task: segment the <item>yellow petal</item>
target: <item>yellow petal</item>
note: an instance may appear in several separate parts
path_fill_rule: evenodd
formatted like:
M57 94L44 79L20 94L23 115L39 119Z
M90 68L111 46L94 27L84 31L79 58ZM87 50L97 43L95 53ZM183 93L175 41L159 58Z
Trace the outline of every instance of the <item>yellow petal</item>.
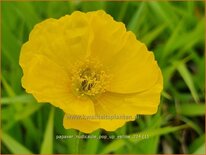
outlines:
M94 115L95 113L94 105L92 101L89 99L85 97L86 98L79 98L75 96L70 93L71 94L64 94L64 97L62 93L62 99L57 98L52 104L55 106L56 105L60 104L59 108L60 108L66 113L70 113L76 115Z
M123 126L124 126L125 123L134 119L129 120L119 119L114 119L108 120L110 119L106 120L101 120L100 122L100 126L101 128L106 130L107 131L114 131Z
M131 94L125 94L107 93L103 94L96 99L94 104L95 106L95 110L97 115L103 115L107 114L112 115L114 114L119 115L134 116L138 114L145 114L145 115L149 114L153 114L157 112L158 106L160 102L160 94L162 90L163 81L162 76L160 71L159 69L158 80L152 88L143 92Z
M115 61L111 62L109 65L110 70L113 74L113 77L111 82L111 86L109 89L109 91L121 93L134 93L144 91L150 88L157 82L159 73L159 66L158 66L156 61L155 61L153 53L148 51L145 45L141 42L137 41L133 33L128 33L128 39L126 44L125 45L115 57Z
M75 114L94 114L94 107L92 101L86 98L82 98L80 99L73 95L71 91L71 83L70 79L68 75L62 68L62 67L56 64L52 61L45 57L41 55L37 55L28 63L29 67L23 69L24 73L22 80L22 84L28 93L32 93L36 99L40 102L49 102L55 106L59 107L60 108L65 112L69 112ZM22 58L22 63L27 60L23 59Z
M36 25L33 29L29 36L29 40L23 47L21 51L21 55L25 55L28 62L32 59L35 54L40 54L45 56L59 65L69 72L73 63L79 60L83 60L87 56L90 49L90 43L92 39L92 32L87 19L85 13L75 12L69 16L67 15L59 19L48 19ZM23 65L29 67L25 61Z
M94 39L91 45L91 57L98 59L102 63L106 70L107 70L111 73L113 78L110 82L110 86L108 89L109 91L119 93L134 93L143 91L148 89L153 86L156 82L158 77L158 70L159 68L154 58L153 53L148 51L145 45L136 39L135 35L131 31L127 32L123 23L114 21L112 17L103 11L98 11L94 12L87 13L90 19L91 25L93 29L94 33Z
M91 46L91 58L95 58L100 60L101 63L106 64L109 62L114 60L114 57L117 52L121 49L123 45L126 40L126 30L125 25L121 22L117 22L113 20L113 17L108 14L107 14L102 10L98 10L100 11L96 11L87 13L87 14L90 19L91 26L94 34L94 37Z
M78 119L70 119L66 116L68 115L65 115L63 121L64 128L68 129L72 128L73 129L81 130L79 131L86 133L90 133L100 128L100 123L97 121L84 120Z

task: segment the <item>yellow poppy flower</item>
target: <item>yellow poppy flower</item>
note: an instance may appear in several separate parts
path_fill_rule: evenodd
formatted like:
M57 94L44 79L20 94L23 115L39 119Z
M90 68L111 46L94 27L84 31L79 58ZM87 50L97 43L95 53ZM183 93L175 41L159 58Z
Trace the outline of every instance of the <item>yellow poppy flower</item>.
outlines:
M162 74L152 52L149 52L147 48L144 44L137 40L134 34L126 29L123 23L114 21L112 17L103 11L96 11L85 13L76 11L70 15L67 15L59 19L48 19L36 25L30 34L29 39L22 47L20 57L20 64L23 70L22 86L36 98L38 102L48 102L55 106L60 108L64 111L65 115L63 122L65 128L73 128L84 132L89 133L99 128L102 128L108 131L113 131L122 126L128 121L134 120L137 114L153 114L157 112L158 107L160 100L160 96L163 86ZM90 119L77 119L66 117L69 115L100 116L125 115L133 117L129 119Z

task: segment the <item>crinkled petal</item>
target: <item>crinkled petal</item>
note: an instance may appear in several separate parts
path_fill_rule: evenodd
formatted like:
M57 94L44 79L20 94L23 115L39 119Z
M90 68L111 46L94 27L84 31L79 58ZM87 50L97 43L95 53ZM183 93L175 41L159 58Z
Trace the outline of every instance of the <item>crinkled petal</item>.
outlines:
M151 52L149 52L144 44L136 40L136 39L133 33L128 33L128 39L126 44L125 45L115 57L115 61L111 61L109 65L110 70L113 76L110 84L111 84L110 88L108 90L112 92L121 93L136 93L148 90L149 89L157 82L159 74L161 74L159 71L159 67L157 63L154 58L154 54Z
M162 90L163 81L162 76L160 70L159 71L159 75L158 80L153 87L146 91L138 93L130 94L124 94L108 93L110 92L101 95L97 98L95 104L94 102L95 107L95 111L97 115L106 115L104 114L111 115L115 115L113 114L119 115L123 115L135 117L138 114L142 114L144 115L153 114L157 112L158 106L160 102L160 94Z
M109 62L114 60L114 57L119 51L123 46L124 42L126 42L126 30L125 26L122 22L118 22L114 21L112 17L101 10L93 12L86 13L90 19L91 26L94 34L93 39L91 46L91 52L90 57L93 58L100 60L101 63L106 64Z
M99 11L95 12L87 13L91 20L91 24L93 28L94 34L94 39L91 45L91 58L95 58L99 60L112 76L112 80L110 82L110 87L108 87L108 91L119 93L135 93L139 92L144 91L152 87L157 81L158 75L158 71L159 67L155 61L153 53L148 51L145 45L136 39L135 35L131 31L127 32L123 23L114 21L112 17L103 11Z
M85 13L77 12L77 11L70 15L71 16L67 15L59 19L48 19L36 25L31 32L29 37L29 41L23 46L21 52L20 62L23 66L29 67L27 63L32 59L34 55L38 54L39 55L43 55L47 57L56 63L61 66L68 72L70 71L72 66L76 61L80 61L84 59L88 54L90 50L90 43L92 39L93 34L88 20L86 17ZM26 57L28 61L23 63L21 63L21 57Z

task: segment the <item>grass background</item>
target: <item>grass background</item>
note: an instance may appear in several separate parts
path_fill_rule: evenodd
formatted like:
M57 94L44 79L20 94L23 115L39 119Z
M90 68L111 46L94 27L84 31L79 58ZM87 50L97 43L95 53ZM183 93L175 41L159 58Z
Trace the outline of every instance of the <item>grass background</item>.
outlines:
M39 153L89 153L93 154L98 153L134 153L139 154L154 153L183 153L204 154L205 152L205 89L205 60L204 56L205 40L205 31L204 2L199 1L171 2L105 2L83 2L79 1L71 2L66 1L62 2L9 2L5 1L1 3L1 88L1 138L2 144L1 153L16 153L20 154ZM115 20L124 22L127 28L135 33L138 39L145 43L150 50L154 51L155 56L162 70L164 78L164 88L158 113L152 116L142 116L133 122L129 122L124 126L113 132L107 132L103 130L97 130L90 135L106 135L110 136L117 135L129 135L148 134L150 138L145 140L143 139L105 139L99 140L91 139L81 140L75 139L55 140L56 135L75 135L80 134L75 130L65 130L62 125L63 112L49 104L38 104L31 95L27 94L21 86L22 71L18 63L21 45L28 40L29 33L35 24L46 19L51 17L58 18L66 14L70 14L75 10L80 10L85 12L102 9L114 17Z

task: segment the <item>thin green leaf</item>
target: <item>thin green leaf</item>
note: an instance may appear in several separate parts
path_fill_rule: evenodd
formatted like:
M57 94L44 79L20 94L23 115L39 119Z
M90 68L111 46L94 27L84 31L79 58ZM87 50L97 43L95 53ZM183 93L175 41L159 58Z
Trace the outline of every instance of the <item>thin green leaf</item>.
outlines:
M145 5L143 1L137 10L134 14L132 18L129 23L127 28L129 29L127 30L133 31L135 34L137 30L137 25L139 24L137 24L143 12L144 12L145 6Z
M199 101L199 97L196 89L195 88L192 77L190 73L186 67L185 64L181 63L177 66L177 69L187 85L196 103L200 102Z
M2 109L2 114L6 114L7 110L11 116L9 117L4 117L1 119L7 120L7 124L3 126L4 131L5 130L8 130L16 124L14 123L18 123L17 122L22 120L23 121L28 118L29 120L29 116L30 116L37 111L44 105L42 104L27 104L26 106L22 108L21 106L16 113L12 114L11 113L10 108L5 109L7 108ZM21 104L16 104L19 105Z
M105 8L105 2L103 1L95 1L93 2L89 2L91 3L86 2L82 2L81 5L83 9L84 12L93 11L103 9Z
M205 154L205 150L206 146L205 148L205 143L203 144L197 148L197 150L192 154Z
M37 13L36 12L34 7L31 2L20 2L22 3L17 2L13 2L12 5L15 9L16 9L17 15L18 13L21 18L21 20L22 18L28 27L30 31L34 25L39 22L40 22L40 19Z
M126 145L126 141L125 141L122 139L118 140L115 140L106 146L100 153L101 154L107 154L119 149L124 146Z
M53 152L53 130L54 126L53 125L54 121L53 123L54 117L54 109L52 106L50 113L48 121L44 135L44 137L43 142L41 146L41 150L40 153L43 154L52 154Z
M172 21L174 20L171 20L171 15L170 17L167 13L167 11L165 11L163 6L161 5L162 4L154 1L150 1L152 2L147 3L154 12L156 15L158 17L163 21L167 23L168 24L170 29L172 30L174 27L174 23ZM162 3L166 3L168 2L164 2Z
M22 95L13 97L3 97L1 100L1 104L9 104L17 102L26 103L36 102L36 101L33 96L28 94L26 94Z
M137 137L137 138L133 138L127 139L131 142L135 143L139 142L143 140L140 135L146 135L146 133L149 137L150 138L157 136L158 136L166 134L180 130L185 128L189 126L187 125L180 125L182 126L172 127L167 127L155 129L144 131L141 132L136 134L132 134L129 136L133 137ZM126 145L127 141L126 141L123 139L118 139L120 140L115 140L105 147L101 152L101 154L111 153L112 152L119 149L125 145ZM138 138L139 136L141 138Z
M162 24L162 25L153 30L149 32L144 36L143 37L141 40L148 45L149 45L162 33L165 29L167 25L168 24Z
M119 12L119 14L117 18L118 21L122 21L126 13L126 11L128 7L129 2L123 2L121 8Z
M205 104L203 103L198 104L194 103L189 103L191 104L183 103L185 104L180 104L179 103L177 112L182 115L189 116L198 116L205 115Z
M95 139L88 139L87 144L86 142L86 146L85 153L90 154L96 154L97 152L98 146L100 142L98 139L94 138ZM100 130L98 130L90 134L92 136L96 136L97 138L100 134Z
M176 27L172 34L167 41L165 46L164 47L163 51L162 56L163 59L167 57L172 51L173 50L171 50L174 44L177 40L178 36L179 37L181 29L182 30L184 22L184 19L182 19Z
M19 28L16 22L17 22L17 19L12 17L17 14L16 13L11 5L11 3L4 3L6 2L2 3L2 20L1 24L2 28L2 38L1 42L2 48L2 55L6 55L5 56L9 61L11 66L12 66L18 62L18 58L21 42L21 40L15 36L15 33L13 33L14 26L15 24L15 28ZM2 62L4 61L3 59Z
M191 145L190 143L189 149L189 153L192 153L196 151L198 147L205 143L205 134L202 134L201 136L195 139L192 143Z
M186 52L190 52L190 51L196 44L200 42L204 42L204 34L203 34L205 26L205 21L206 20L202 19L195 28L190 34L187 34L180 38L182 39L176 44L178 49L179 48L180 48L179 52L177 54L174 58L176 57L179 58L185 54ZM183 44L180 44L181 43Z
M199 135L203 133L202 129L201 128L196 122L191 120L186 117L182 116L180 116L180 119L183 121L195 130Z
M76 152L76 144L77 138L70 138L72 139L68 139L67 142L67 147L68 153L75 154ZM74 137L78 134L76 130L72 129L69 129L66 131L68 136L73 136Z
M2 141L4 144L12 153L17 154L33 154L30 150L26 148L21 144L6 133L7 132L1 131L1 135Z
M171 95L170 95L165 91L163 91L162 94L162 96L169 100L173 99L172 98Z
M14 97L15 95L15 93L11 87L7 82L5 78L4 77L3 75L2 77L2 83L6 91L9 96Z
M132 136L136 136L138 137L140 135L146 135L146 134L150 137L152 137L166 134L180 130L185 128L189 126L187 125L180 125L182 126L171 127L167 127L155 129L143 131L137 134L132 134ZM143 140L145 139L139 138L131 138L130 141L133 142L137 143L138 142Z
M19 111L15 114L15 120L18 121L22 120L33 114L35 112L42 107L43 104L41 103L36 103L34 104L27 104L27 106L25 106L25 108Z

